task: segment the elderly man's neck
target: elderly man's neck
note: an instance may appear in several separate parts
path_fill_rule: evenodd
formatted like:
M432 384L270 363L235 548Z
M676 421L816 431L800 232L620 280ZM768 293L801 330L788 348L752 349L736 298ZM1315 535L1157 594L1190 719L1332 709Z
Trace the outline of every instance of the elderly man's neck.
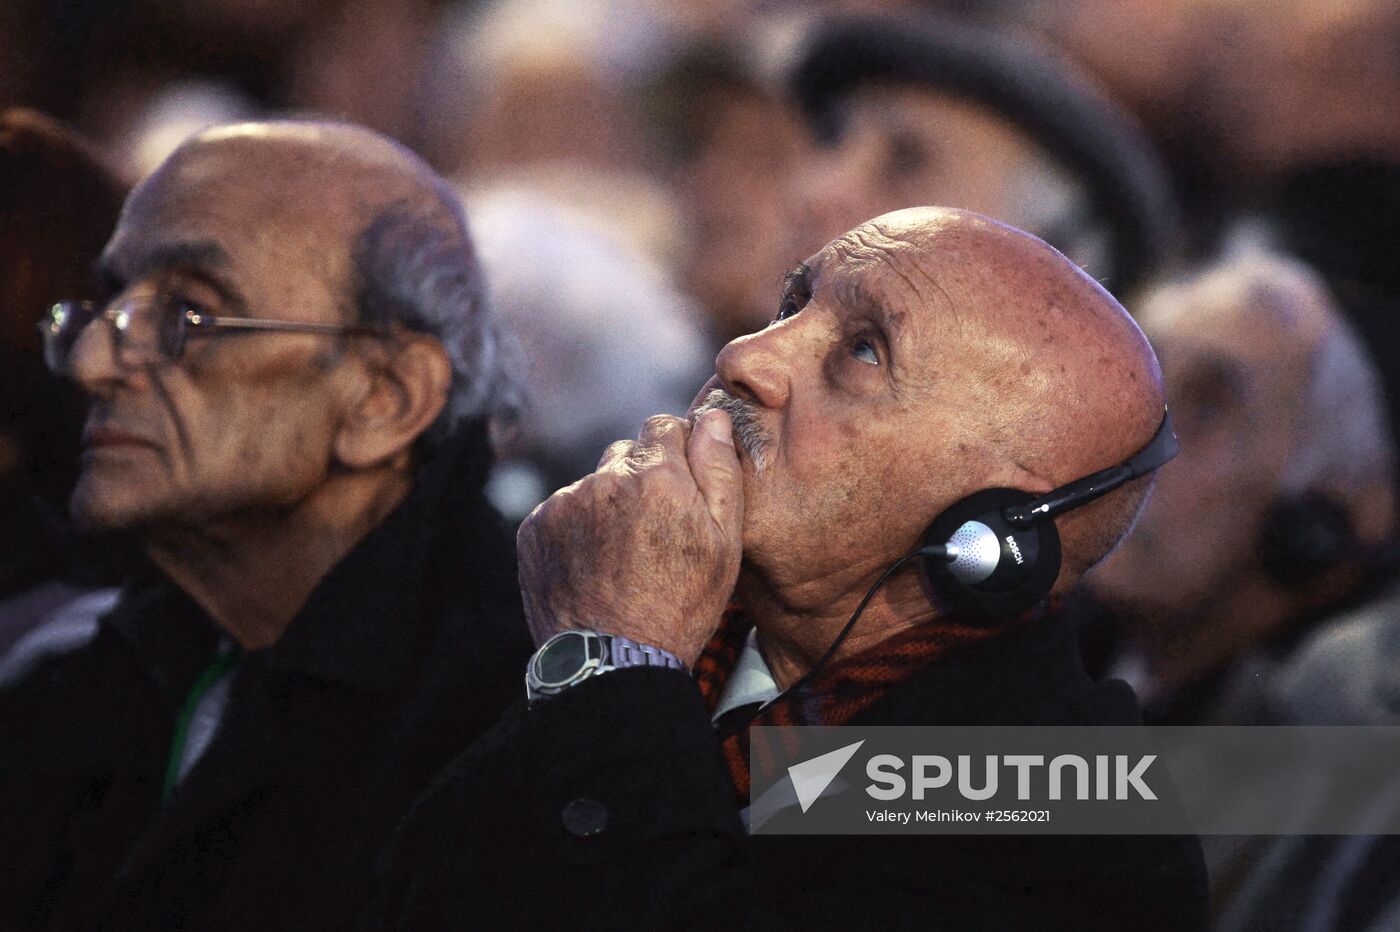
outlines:
M148 535L146 549L151 561L196 602L242 647L251 651L270 647L280 639L324 577L409 494L413 479L407 472L387 470L336 475L288 511L239 514L200 526L165 527Z
M851 568L847 573L778 586L758 572L746 572L741 578L736 598L757 630L759 647L780 689L786 689L807 672L827 652L883 568L873 569ZM916 566L903 567L875 594L828 664L860 653L913 626L934 620L940 615L922 586Z

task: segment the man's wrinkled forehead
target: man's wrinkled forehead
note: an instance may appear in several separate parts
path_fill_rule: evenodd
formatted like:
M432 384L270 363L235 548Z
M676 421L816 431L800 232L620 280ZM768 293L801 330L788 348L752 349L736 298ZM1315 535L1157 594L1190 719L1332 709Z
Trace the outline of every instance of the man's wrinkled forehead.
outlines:
M313 198L301 168L286 171L277 159L253 166L227 146L202 146L176 155L139 186L127 201L117 228L104 253L103 267L120 271L128 280L159 266L208 270L218 266L222 273L272 275L313 273L320 278L341 276L349 259L348 243L358 222L330 184ZM192 261L173 263L166 261L171 255Z
M296 225L336 212L341 193L330 176L306 161L270 146L251 155L232 145L201 144L179 151L134 190L123 213L123 221L158 222L172 217L186 223L210 217L224 227L261 223Z
M192 272L211 279L226 280L236 277L239 265L229 244L236 239L230 235L245 223L236 216L223 216L218 204L199 197L197 191L188 192L183 198L166 186L148 185L133 193L111 238L97 261L96 271L114 292L127 284L154 275L177 272Z
M920 229L906 225L889 224L876 220L856 228L833 241L798 270L805 270L806 284L812 293L820 286L841 307L858 312L882 316L896 330L930 317L951 315L955 309L952 299L938 280L937 250Z
M853 270L876 268L898 257L905 257L918 251L918 230L907 224L893 223L877 218L853 229L831 241L812 261L813 266L834 262Z
M106 292L114 295L132 282L154 276L181 273L201 280L218 292L223 300L235 308L240 308L246 300L239 287L235 266L228 253L218 241L211 239L180 238L176 236L145 239L132 235L122 235L113 239L96 262L95 271Z

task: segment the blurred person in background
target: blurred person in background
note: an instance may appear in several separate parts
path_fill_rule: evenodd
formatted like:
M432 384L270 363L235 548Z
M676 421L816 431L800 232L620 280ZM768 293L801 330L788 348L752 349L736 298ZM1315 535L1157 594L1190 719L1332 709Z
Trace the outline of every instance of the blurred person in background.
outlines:
M1150 723L1181 725L1351 724L1382 714L1384 687L1393 668L1394 653L1379 654L1322 675L1309 636L1359 619L1396 618L1394 454L1382 383L1369 356L1319 276L1299 261L1253 244L1159 285L1145 295L1135 315L1158 351L1183 450L1173 470L1165 470L1135 528L1118 550L1084 579L1092 623L1082 633L1088 667L1132 684ZM1373 891L1343 890L1365 847L1357 837L1207 836L1201 840L1212 880L1212 907L1219 930L1338 930L1330 921L1348 901L1364 913L1387 901ZM1301 666L1339 690L1300 687ZM1359 659L1347 648L1332 658ZM1082 594L1068 609L1083 609Z
M1214 903L1217 932L1252 932L1286 928L1309 932L1385 932L1400 927L1400 837L1358 833L1343 835L1282 835L1244 840L1208 839L1203 847L1215 866ZM1261 683L1265 698L1259 720L1265 724L1316 726L1400 726L1400 596L1393 568L1386 588L1376 597L1337 614L1308 636ZM1321 801L1343 798L1365 825L1384 832L1400 818L1400 780L1395 780L1364 797L1352 787L1334 785ZM1380 556L1394 568L1395 549ZM1298 806L1315 806L1319 803L1303 796Z
M648 90L648 114L684 214L688 243L682 270L686 286L704 307L714 343L721 344L760 327L782 282L773 270L792 267L805 254L793 251L787 228L787 187L812 149L800 116L786 98L782 77L803 23L790 17L756 21L747 31L690 46Z
M68 386L45 370L36 323L57 296L93 297L92 266L116 220L127 186L83 139L38 112L16 108L0 113L0 282L5 283L0 293L0 654L59 608L107 579L114 568L112 547L78 543L66 517L67 501L77 477L81 418L80 403Z
M1393 349L1400 345L1400 263L1394 262L1394 244L1400 241L1400 159L1357 158L1333 161L1298 170L1273 186L1253 213L1288 251L1301 257L1321 273L1352 323L1370 346L1386 387L1392 436L1400 435L1400 358ZM1391 96L1391 108L1400 108L1400 92Z
M118 144L153 102L175 85L215 85L266 113L319 113L359 123L409 143L416 142L425 115L418 104L425 50L444 0L287 0L278 3L206 0L173 3L162 0L118 0L101 4L13 0L0 18L14 18L23 40L12 64L21 98L60 115L103 144Z
M1324 619L1374 597L1389 578L1388 566L1371 559L1393 535L1395 522L1394 454L1381 383L1371 360L1315 272L1278 254L1244 252L1155 288L1139 305L1137 318L1159 352L1183 450L1176 469L1165 472L1137 526L1120 548L1085 580L1089 591L1115 614L1123 638L1108 671L1135 686L1149 721L1176 724L1250 724L1262 716L1270 679L1306 633Z
M1391 348L1400 344L1400 265L1393 261L1393 244L1400 235L1400 62L1400 6L1389 0L1287 0L1277 3L1230 0L1030 0L1018 19L1057 42L1131 110L1166 158L1185 212L1188 249L1196 256L1213 255L1243 215L1268 223L1281 247L1314 267L1371 348L1387 386L1392 434L1400 430L1400 369Z
M470 200L478 191L516 191L549 202L572 215L595 218L613 241L620 235L630 240L629 248L671 272L685 251L685 221L673 190L657 173L642 113L642 96L654 74L668 62L678 38L666 7L646 0L612 0L594 5L551 0L500 0L484 4L457 4L444 11L427 63L422 102L430 118L425 127L425 150L458 182Z
M521 619L512 541L482 492L491 459L487 420L508 416L519 401L513 366L486 301L481 274L455 192L408 151L371 132L342 124L274 123L219 127L185 144L130 195L100 261L104 291L98 304L63 304L50 320L46 349L51 367L70 376L88 399L81 472L71 503L76 518L90 528L124 532L140 544L149 566L131 578L90 641L0 684L0 771L8 778L0 814L11 856L0 880L0 925L12 928L346 928L356 914L373 856L426 780L515 696L529 644Z
M1400 161L1400 123L1393 118L1400 82L1393 49L1400 40L1400 8L1388 0L1284 0L1272 3L1234 0L1043 0L1026 4L1025 16L1079 61L1145 122L1153 138L1169 155L1190 205L1203 221L1211 214L1209 199L1227 211L1239 205L1238 196L1268 179L1338 158L1372 157Z
M468 201L481 260L500 320L519 341L532 404L498 447L499 460L487 492L509 520L520 521L554 489L566 486L592 471L607 444L656 411L683 413L711 357L698 309L670 280L665 266L646 255L628 229L532 190L502 187L473 191Z
M482 180L504 173L582 168L602 174L644 172L648 166L640 115L633 106L633 96L668 58L677 40L665 5L644 0L612 0L588 5L562 0L495 0L482 4L456 4L444 12L428 62L424 104L429 117L424 151L447 172Z
M280 108L297 114L317 114L362 125L417 148L433 115L426 111L422 95L426 49L431 45L440 11L449 4L443 0L320 0L316 18L298 37L298 42L286 49L282 60L283 92ZM241 0L201 0L200 6L223 7L224 18L237 23L249 5ZM283 3L258 3L258 7L280 8Z
M815 29L791 68L791 87L823 150L792 178L788 230L799 243L817 244L862 217L913 203L938 202L980 211L1043 237L1122 297L1171 256L1176 231L1174 202L1163 165L1130 116L1066 62L1023 36L942 18L909 14L904 16L836 18Z

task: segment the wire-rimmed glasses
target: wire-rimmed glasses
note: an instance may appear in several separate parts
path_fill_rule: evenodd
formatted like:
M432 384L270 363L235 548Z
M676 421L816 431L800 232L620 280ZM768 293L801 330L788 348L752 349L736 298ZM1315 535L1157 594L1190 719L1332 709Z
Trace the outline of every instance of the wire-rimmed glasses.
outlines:
M169 296L157 295L144 298L127 298L107 304L88 301L65 300L53 304L38 325L44 340L45 363L57 375L70 375L72 351L86 328L100 317L109 323L116 357L121 364L134 367L160 365L181 358L191 334L248 331L322 334L337 336L388 336L385 330L366 326L207 315L187 302Z

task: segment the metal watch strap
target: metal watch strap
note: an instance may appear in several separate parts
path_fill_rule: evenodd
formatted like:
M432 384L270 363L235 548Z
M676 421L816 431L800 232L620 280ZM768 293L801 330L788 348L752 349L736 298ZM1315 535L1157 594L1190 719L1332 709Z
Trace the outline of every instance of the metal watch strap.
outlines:
M635 666L649 666L670 668L688 672L686 665L669 652L616 635L600 635L607 647L608 652L602 667L596 672Z

